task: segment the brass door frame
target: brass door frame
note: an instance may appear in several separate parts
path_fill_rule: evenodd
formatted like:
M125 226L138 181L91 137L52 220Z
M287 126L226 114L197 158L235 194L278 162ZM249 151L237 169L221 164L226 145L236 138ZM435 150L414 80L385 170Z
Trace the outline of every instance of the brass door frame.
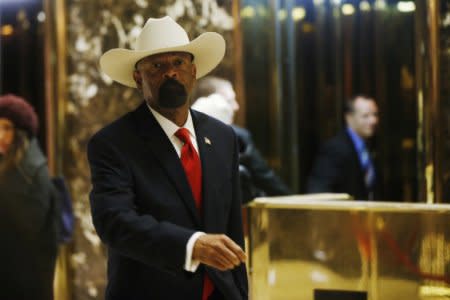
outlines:
M417 173L419 185L419 199L424 202L429 203L438 203L443 201L442 196L442 182L443 176L440 162L443 156L442 138L443 138L440 114L439 83L439 10L440 0L425 0L423 1L416 1L415 29L416 37L416 64L417 84L416 89L418 110L419 114L418 119L417 135L418 155L418 171Z
M45 74L45 95L46 129L49 172L53 175L62 174L63 151L65 131L65 112L67 92L66 91L66 57L67 53L66 42L66 13L64 0L44 0L44 9L46 17L45 26L44 56ZM59 247L59 255L56 263L56 267L54 285L54 293L55 299L71 299L69 279L69 249L68 245L63 245Z

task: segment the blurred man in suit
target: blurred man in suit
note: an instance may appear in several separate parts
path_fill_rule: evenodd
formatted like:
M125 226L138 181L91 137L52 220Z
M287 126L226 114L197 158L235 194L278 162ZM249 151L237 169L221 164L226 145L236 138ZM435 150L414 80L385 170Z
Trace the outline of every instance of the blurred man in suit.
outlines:
M108 282L105 299L142 299L235 300L248 299L244 246L239 187L237 139L232 128L204 114L190 110L189 96L196 80L211 71L223 58L225 51L225 41L218 33L207 32L190 41L184 29L169 17L157 19L149 18L138 37L135 50L111 49L100 58L101 69L114 80L127 86L137 88L144 99L139 107L96 133L89 142L88 152L93 188L90 196L93 221L100 238L108 245Z
M378 123L378 110L377 105L374 99L363 95L358 95L346 101L345 114L346 128L322 146L318 155L309 178L307 189L309 193L347 193L357 200L372 200L379 197L379 174L376 169L374 158L370 152L369 145L369 141L375 134Z
M198 81L193 93L194 104L192 105L192 109L202 112L220 120L226 124L230 124L238 137L239 151L239 167L241 183L241 188L244 204L257 197L270 196L281 196L291 194L290 190L268 165L254 144L250 132L246 129L233 124L234 116L240 105L236 102L236 95L231 83L226 79L210 75L202 78Z

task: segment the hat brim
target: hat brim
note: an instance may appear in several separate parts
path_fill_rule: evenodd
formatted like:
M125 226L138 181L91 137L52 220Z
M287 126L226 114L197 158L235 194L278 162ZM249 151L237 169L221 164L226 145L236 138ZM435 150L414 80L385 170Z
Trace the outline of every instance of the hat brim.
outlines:
M194 57L194 62L197 71L196 76L197 79L207 74L217 66L223 58L225 54L225 41L220 34L213 32L207 32L202 34L187 44L174 47L162 48L156 50L142 51L138 51L119 48L110 50L103 54L100 59L100 67L103 72L115 81L127 86L136 88L136 84L132 76L136 62L145 57L156 54L170 52L186 52L191 53Z

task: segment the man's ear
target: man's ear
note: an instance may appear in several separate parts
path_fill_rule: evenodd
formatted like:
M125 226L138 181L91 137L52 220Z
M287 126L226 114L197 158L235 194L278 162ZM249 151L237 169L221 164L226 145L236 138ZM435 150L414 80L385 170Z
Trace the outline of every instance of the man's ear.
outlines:
M346 113L344 117L346 124L349 125L352 123L352 113Z
M140 89L142 88L142 79L141 75L138 70L137 72L136 69L133 73L133 77L136 83L137 88Z
M196 71L197 73L196 69L196 65L194 63L192 66L192 74L194 77L195 79L196 77Z

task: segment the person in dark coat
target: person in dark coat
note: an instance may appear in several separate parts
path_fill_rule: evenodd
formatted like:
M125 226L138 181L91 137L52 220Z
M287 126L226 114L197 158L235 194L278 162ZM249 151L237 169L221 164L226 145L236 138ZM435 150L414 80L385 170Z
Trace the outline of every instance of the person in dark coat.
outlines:
M90 195L93 223L100 238L108 247L108 278L106 300L120 299L141 300L154 299L217 300L221 299L238 300L248 299L244 244L239 187L237 142L233 130L219 121L189 109L189 95L196 80L210 71L222 60L225 52L225 40L217 33L205 33L191 41L182 27L169 17L149 18L138 37L135 50L111 49L100 58L101 69L115 81L138 89L144 101L138 108L103 128L92 137L88 145L88 156L93 188Z
M346 193L352 196L356 200L372 200L380 198L380 174L376 167L376 162L369 146L369 141L375 134L378 123L378 110L375 100L366 96L359 95L347 100L345 112L346 128L324 144L321 148L314 163L312 171L308 179L307 189L308 193Z
M234 119L235 112L239 109L239 105L236 100L235 92L230 81L226 79L214 76L206 76L198 81L193 93L195 99L191 107L195 110L205 113L231 126L235 132L238 138L239 148L239 162L241 185L241 190L244 204L257 197L270 196L282 196L291 194L291 191L269 166L257 148L252 139L251 133L246 129L231 123Z
M39 147L36 137L38 122L37 117L31 106L22 98L9 94L0 97L0 235L2 239L0 254L3 260L0 270L0 294L2 299L29 300L27 299L49 300L53 299L53 283L54 271L57 254L57 238L58 220L56 200L51 180L48 175L47 162Z

